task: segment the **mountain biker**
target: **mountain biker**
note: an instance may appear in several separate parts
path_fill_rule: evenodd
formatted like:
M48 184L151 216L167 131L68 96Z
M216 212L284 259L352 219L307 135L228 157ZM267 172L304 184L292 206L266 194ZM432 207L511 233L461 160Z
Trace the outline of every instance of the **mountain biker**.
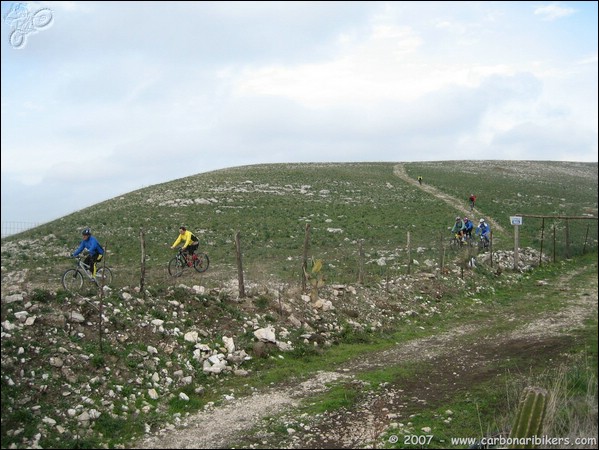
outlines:
M199 240L192 232L187 230L185 226L181 226L179 229L179 236L172 245L170 249L174 249L178 244L183 243L181 250L186 252L191 256L193 256L194 252L198 249L199 245Z
M469 198L470 204L470 208L471 212L473 210L475 206L476 196L474 194L470 194Z
M482 217L479 221L479 225L476 229L475 233L477 236L480 232L481 238L483 238L488 243L490 239L490 227L485 221Z
M470 221L468 217L464 217L463 221L464 223L464 236L468 236L468 238L472 238L473 223Z
M77 257L85 248L89 252L84 261L91 269L92 275L95 279L96 271L96 263L100 261L104 254L104 250L96 238L92 236L90 228L85 227L82 233L82 240L79 246L71 255L73 257Z
M458 236L463 243L464 239L464 233L465 227L461 217L460 218L459 216L455 218L455 223L451 230L451 232Z

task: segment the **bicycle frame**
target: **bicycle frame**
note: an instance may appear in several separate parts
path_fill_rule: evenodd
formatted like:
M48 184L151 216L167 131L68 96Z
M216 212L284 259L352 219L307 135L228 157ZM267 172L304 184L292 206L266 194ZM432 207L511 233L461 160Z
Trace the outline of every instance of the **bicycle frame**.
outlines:
M168 270L170 275L176 277L181 276L185 268L189 267L193 267L197 272L202 273L208 269L209 263L209 256L205 253L195 253L191 255L179 248L178 252L170 261L168 265Z
M82 289L85 279L97 286L109 285L112 281L113 276L110 268L103 266L96 269L96 279L91 270L92 268L84 262L84 257L78 256L76 259L75 268L67 269L62 275L61 280L63 287L67 290L73 292L78 292Z
M89 280L93 282L94 278L92 274L92 270L90 266L84 262L85 258L81 257L76 258L78 259L77 265L81 272L86 275Z
M490 247L491 243L490 242L490 238L487 236L481 235L477 237L479 237L478 244L479 248L482 249L487 249Z
M180 259L184 263L190 268L193 264L193 257L194 255L197 259L197 255L194 254L193 256L182 250L180 250L178 254Z
M473 237L468 235L466 232L462 237L459 233L454 233L450 240L449 245L450 243L450 247L455 248L459 248L469 246L473 246Z

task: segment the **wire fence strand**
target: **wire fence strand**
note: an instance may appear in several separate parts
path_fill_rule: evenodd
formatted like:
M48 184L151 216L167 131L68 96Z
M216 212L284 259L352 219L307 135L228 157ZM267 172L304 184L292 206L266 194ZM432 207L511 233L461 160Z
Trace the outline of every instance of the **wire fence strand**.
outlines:
M40 225L39 223L35 222L22 222L11 221L7 222L1 222L1 238L4 238L27 230L36 227Z

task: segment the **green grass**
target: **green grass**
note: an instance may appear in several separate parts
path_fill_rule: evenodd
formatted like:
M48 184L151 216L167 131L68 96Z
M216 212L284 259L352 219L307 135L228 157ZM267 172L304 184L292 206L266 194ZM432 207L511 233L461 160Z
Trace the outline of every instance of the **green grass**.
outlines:
M134 191L2 240L3 292L5 296L5 275L27 269L27 284L37 286L26 300L40 307L44 317L35 324L41 330L55 312L59 318L76 300L60 288L60 274L72 264L66 256L79 244L80 230L87 225L107 248L106 263L115 271L114 291L103 300L106 308L126 311L103 325L128 339L99 348L96 329L86 329L84 339L75 328L47 327L57 334L38 336L32 341L2 338L2 354L14 354L19 347L34 348L38 359L49 357L60 344L90 357L78 363L81 374L108 377L106 368L121 371L112 383L121 387L115 404L117 416L105 415L88 434L59 436L49 433L40 444L45 447L96 447L105 441L115 446L126 442L143 430L143 423L157 428L176 414L193 413L212 401L218 404L232 388L239 395L277 384L305 378L320 370L332 370L352 359L417 338L436 335L459 325L488 323L488 334L506 332L533 316L558 312L563 302L553 283L562 273L576 267L586 268L569 283L583 289L587 275L597 271L597 220L568 221L569 250L574 259L566 259L565 220L545 221L543 250L553 257L553 228L557 264L545 264L531 272L496 274L496 269L482 266L460 278L454 273L429 279L426 284L411 280L414 291L402 299L393 291L393 279L408 273L407 236L409 231L413 257L421 264L409 266L415 276L436 272L423 262L441 260L455 210L447 204L393 175L393 163L328 164L281 164L249 166L206 173ZM438 313L387 321L379 329L356 331L346 321L361 317L340 299L336 300L340 331L329 349L299 342L297 333L289 338L297 343L294 351L281 355L277 352L247 362L251 378L220 377L217 382L201 372L200 364L193 360L194 382L181 390L191 398L189 402L176 397L163 404L136 396L135 373L142 368L148 344L160 348L174 328L209 327L221 320L229 325L206 339L212 346L222 345L222 335L238 333L238 344L246 348L254 341L251 329L240 332L248 318L242 306L254 307L261 326L281 320L277 294L263 287L276 283L283 292L299 286L306 224L310 224L309 257L323 259L324 291L334 284L355 284L361 262L365 268L364 288L378 290L377 308L395 312L399 308L434 306ZM513 245L512 229L507 220L513 214L597 215L597 164L537 162L529 174L525 162L484 162L406 163L410 174L465 202L473 189L481 213L500 222L508 231L497 234L497 250L510 250ZM7 446L35 435L40 418L8 405L30 393L24 385L11 385L6 377L18 380L20 363L3 367L2 388L2 437ZM182 224L201 237L201 250L210 254L211 268L202 276L191 271L175 281L165 271L173 252L169 248ZM505 392L495 391L489 386L474 386L467 407L463 409L463 429L446 429L439 440L484 422L483 431L493 428L493 410L505 408ZM237 277L234 235L240 230L245 278L250 298L243 306L222 287ZM422 366L400 366L362 374L360 380L371 390L398 379L413 377ZM596 375L596 321L580 331L580 340L569 349L575 355L585 351ZM318 398L329 409L350 408L359 398L333 386L331 393ZM522 245L540 248L541 219L525 219L521 232ZM140 281L140 228L145 231L148 300L134 292ZM175 352L157 356L156 372L186 367ZM44 414L52 414L52 408L69 409L68 397L53 405L45 400L50 394L36 392ZM588 386L589 374L581 369L568 375L573 390ZM154 408L123 421L117 408L140 409L145 401ZM458 410L462 400L454 398L422 420L444 414L444 407ZM2 321L12 320L16 305L2 304ZM182 351L192 352L192 345L179 338L168 341ZM150 331L152 319L165 320L165 334ZM181 283L206 287L205 294L191 294ZM61 392L59 377L50 377L48 391ZM98 312L87 303L79 306L90 318ZM130 302L120 297L120 288L135 295ZM480 336L464 336L464 345L475 343ZM24 429L22 436L8 436L8 430ZM202 395L194 395L196 387L210 386ZM445 265L456 268L446 253ZM364 252L364 261L359 260L360 241ZM494 321L504 315L511 320ZM547 287L537 283L549 279Z
M496 423L496 410L509 410L505 393L504 382L474 386L465 400L460 396L438 408L425 413L421 413L412 419L408 435L419 435L418 430L433 423L443 423L441 419L447 417L446 410L456 411L449 425L434 429L434 440L430 442L429 448L457 448L449 445L449 438L457 436L473 436L473 424L480 424L485 433L490 433L498 427ZM304 377L315 371L335 367L339 364L363 352L371 352L392 344L386 340L375 344L345 345L336 346L328 351L323 357L297 358L286 356L284 360L276 359L269 359L260 367L255 367L260 374L249 380L229 380L222 386L217 388L207 396L199 398L190 394L190 398L194 398L193 402L185 402L179 399L172 399L168 414L191 412L198 410L209 401L217 401L223 393L235 388L236 384L245 384L245 390L249 392L248 384L255 386L270 386L274 383L283 383L294 377ZM315 398L302 413L315 414L340 408L350 409L358 397L355 390L349 391L345 386L338 386ZM360 378L373 388L398 378L407 378L418 375L418 370L426 370L425 366L420 364L415 366L392 367L378 372L366 373ZM114 431L110 434L112 442L121 442L135 435L141 429L135 422L124 424L116 419L114 423L103 420L96 425L97 433L106 428ZM65 440L64 448L75 448L83 444L96 446L102 441L92 435L72 442ZM596 322L594 328L587 334L587 338L594 337L594 357L596 369ZM585 385L579 374L576 384L578 387ZM400 443L405 436L400 434ZM160 419L156 418L155 422L160 424ZM272 430L276 430L278 426L274 425ZM402 338L397 335L393 338ZM323 368L323 359L326 363ZM284 426L279 425L282 431Z
M301 409L301 412L305 414L317 414L342 408L348 409L353 407L359 395L359 391L353 385L336 385L332 387L325 393L311 398L308 405Z
M19 240L19 252L14 256L24 264L33 264L42 259L53 267L68 266L65 255L78 245L80 228L88 225L108 250L107 264L115 268L117 285L139 284L140 230L145 230L148 286L166 281L165 268L172 254L168 247L176 239L178 226L185 224L200 237L202 250L210 255L212 266L204 278L210 282L212 272L228 272L229 277L236 277L234 234L240 231L244 265L248 279L270 275L286 282L298 280L301 275L301 257L306 223L311 225L310 254L323 259L328 282L354 282L357 276L359 240L364 240L368 281L380 279L381 274L374 261L381 257L391 258L388 264L402 271L408 263L404 251L409 230L413 248L424 248L421 258L440 259L439 243L444 242L456 211L444 202L404 182L394 175L392 163L282 164L249 166L206 173L142 189L98 204L4 240ZM508 230L506 235L497 234L496 248L510 248L512 240L509 216L518 213L581 215L597 207L597 164L546 163L550 171L543 177L541 169L527 176L524 163L511 161L463 167L459 164L406 163L408 174L423 173L427 182L460 199L475 186L483 214L500 222ZM572 255L581 254L586 239L588 251L597 248L597 220L591 221L569 221ZM527 219L521 228L522 244L540 248L540 219ZM553 255L552 221L546 221L544 252ZM564 255L564 224L557 226L556 252L560 260ZM36 240L49 235L53 236L40 247L46 251L29 252L26 246L35 245ZM178 207L180 199L204 201ZM569 175L575 168L586 176Z
M591 215L597 218L597 164L551 162L547 161L514 162L510 164L500 161L445 161L441 162L422 162L406 164L406 172L415 179L421 174L427 183L463 201L466 207L470 193L477 195L477 218L481 215L493 218L505 228L511 228L509 216L530 215L576 217ZM582 253L585 241L595 249L597 245L597 221L580 220L546 219L525 217L521 228L521 245L539 248L543 231L546 252L553 254L553 230L555 226L557 239L555 251L561 258L566 254L565 227L569 226L569 235L571 255Z
M491 379L472 384L459 390L440 404L422 410L406 419L402 427L388 431L382 439L388 448L423 448L419 439L427 439L426 448L463 448L464 444L452 443L451 438L466 437L478 439L506 434L515 415L518 394L524 386L533 384L547 387L559 400L547 422L548 435L557 437L576 432L581 425L586 426L582 434L593 432L588 422L596 417L597 361L597 320L586 321L573 340L562 340L563 353L544 359L535 360L531 366L529 354L498 360L487 370L497 371L497 375ZM553 279L578 264L571 261L561 264L559 270L551 266L539 270L514 287L497 289L499 300L494 304L482 304L479 316L469 318L473 323L483 320L488 321L490 326L460 338L463 346L468 349L477 342L519 326L520 320L510 320L508 324L490 322L494 316L529 317L559 310L564 301L560 291L547 292L543 289L519 299L522 294L530 291L540 279ZM326 392L307 398L295 414L307 421L306 415L312 417L342 409L351 411L361 397L389 383L423 380L438 362L434 361L390 365L381 370L363 372L357 377L363 384L359 387L347 383L333 384ZM364 353L387 347L393 339L404 341L408 338L397 333L389 340L378 337L368 345L341 345L322 354L325 361L336 360L329 366L333 368L351 358L356 358L355 352ZM285 364L285 375L281 380L267 379L271 383L282 381L285 377L296 375L291 368L301 366L306 370L314 360L302 361L288 360ZM572 281L573 286L583 286L596 269L588 255L589 263L586 270L581 270ZM400 439L395 446L388 442L392 435ZM456 325L457 317L448 324L449 329ZM427 427L431 429L427 434L421 430ZM330 367L325 363L321 368L325 370Z

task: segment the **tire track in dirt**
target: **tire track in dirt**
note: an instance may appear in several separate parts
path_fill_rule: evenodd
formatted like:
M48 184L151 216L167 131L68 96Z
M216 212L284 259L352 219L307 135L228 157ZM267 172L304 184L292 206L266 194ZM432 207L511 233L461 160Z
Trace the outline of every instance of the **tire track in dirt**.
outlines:
M463 216L468 216L472 217L476 213L481 213L475 206L474 211L470 211L469 207L465 206L463 201L457 199L440 191L433 186L426 184L420 184L417 180L410 177L405 170L404 164L398 164L394 166L394 174L404 181L417 187L435 197L445 202L453 208L461 212ZM484 216L486 222L490 224L493 230L498 230L505 234L505 229L490 217ZM473 222L476 225L481 216L480 214Z
M157 434L144 438L133 448L230 448L233 442L253 443L260 448L354 448L372 445L373 439L380 433L382 420L387 423L386 417L377 417L405 394L396 387L390 387L372 397L366 398L356 411L335 411L325 417L312 432L303 437L301 432L288 437L281 443L281 436L275 437L276 442L269 442L269 432L255 432L262 427L268 427L265 418L281 415L296 416L293 410L300 405L301 400L327 390L334 384L345 383L349 385L357 382L356 376L360 372L407 362L448 361L453 366L442 387L440 379L434 379L434 389L416 384L405 391L410 399L401 401L405 409L431 406L439 397L427 398L442 389L446 393L454 392L459 383L466 386L471 379L464 376L481 377L492 376L488 366L499 358L510 356L510 351L538 353L537 349L557 349L562 339L567 338L572 330L582 326L587 317L597 317L597 276L592 274L587 283L580 283L578 289L569 288L570 281L580 270L565 272L556 282L553 289L564 292L564 308L557 312L546 313L508 333L483 337L469 347L465 347L462 338L489 328L487 323L458 327L447 332L397 345L391 349L366 355L342 365L334 372L320 372L303 382L291 381L284 386L276 385L247 397L233 400L221 406L210 408L163 429ZM542 290L534 295L544 295Z
M488 324L483 323L475 327L461 327L444 334L414 341L363 358L356 364L352 364L352 370L366 370L407 361L430 361L428 365L415 377L386 385L374 395L368 395L350 411L334 411L325 414L311 429L318 429L303 440L278 443L278 448L384 448L385 444L379 437L389 423L389 412L398 421L409 421L410 416L423 410L433 408L454 397L457 392L467 392L470 387L486 380L493 379L502 372L500 361L524 361L523 370L537 361L555 358L571 344L575 330L583 328L585 320L592 317L596 320L598 312L598 286L596 275L589 276L578 288L572 288L570 281L581 272L577 269L563 274L555 283L554 290L564 292L564 307L560 311L543 313L534 320L501 335L485 335L466 346L458 338L464 334L484 331ZM543 296L543 290L534 295Z

